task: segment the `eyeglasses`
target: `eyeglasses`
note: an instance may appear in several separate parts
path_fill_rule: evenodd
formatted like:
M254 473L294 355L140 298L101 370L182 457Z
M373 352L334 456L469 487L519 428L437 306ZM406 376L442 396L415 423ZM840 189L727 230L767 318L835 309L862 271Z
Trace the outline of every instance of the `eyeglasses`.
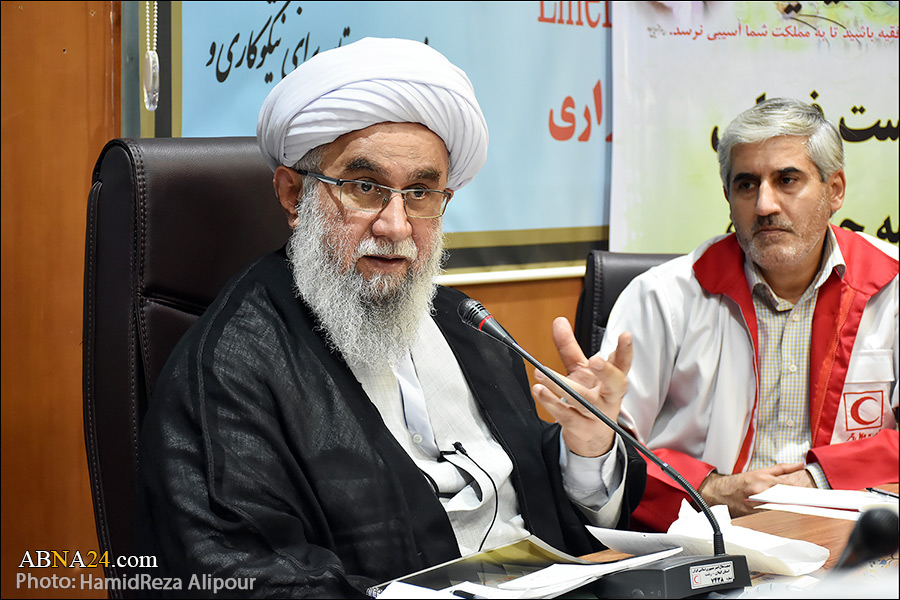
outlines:
M299 174L312 177L339 188L341 204L349 208L365 212L376 213L381 211L389 202L394 193L400 194L403 200L405 212L408 217L419 218L437 218L442 216L453 193L449 191L434 190L422 188L399 190L368 181L338 179L300 169L294 169Z

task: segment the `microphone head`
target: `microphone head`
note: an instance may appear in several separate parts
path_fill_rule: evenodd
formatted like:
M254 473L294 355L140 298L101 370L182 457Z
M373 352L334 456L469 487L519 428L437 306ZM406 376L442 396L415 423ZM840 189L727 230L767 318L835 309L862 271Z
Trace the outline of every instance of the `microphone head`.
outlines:
M478 329L481 322L491 314L486 310L481 303L474 299L470 298L465 298L458 306L457 312L462 321L466 324L474 328Z
M458 306L457 312L463 322L473 328L482 333L486 334L511 347L515 347L516 344L511 335L496 321L488 310L484 308L481 303L471 298L466 298Z
M873 508L862 512L850 535L845 548L834 568L838 569L854 567L866 561L892 554L897 550L900 543L900 519L897 512L884 508Z
M874 556L877 557L891 554L898 549L900 542L900 517L897 512L886 508L874 508L864 511L860 516L857 525L859 529L859 541L866 545Z

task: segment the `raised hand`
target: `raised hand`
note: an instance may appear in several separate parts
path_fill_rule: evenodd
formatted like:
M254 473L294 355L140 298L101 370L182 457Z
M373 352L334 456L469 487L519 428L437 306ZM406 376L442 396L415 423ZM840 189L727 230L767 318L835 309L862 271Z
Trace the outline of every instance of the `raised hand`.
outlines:
M560 317L553 321L553 339L568 375L563 378L573 389L614 421L618 418L622 400L627 389L626 375L630 369L633 356L632 338L630 333L624 333L619 336L617 349L605 359L597 355L587 358L576 341L572 328L567 319ZM564 391L537 369L534 376L538 382L532 389L533 395L547 411L563 428L563 437L568 448L576 454L590 457L599 456L610 451L616 434L605 424L576 401L567 397Z

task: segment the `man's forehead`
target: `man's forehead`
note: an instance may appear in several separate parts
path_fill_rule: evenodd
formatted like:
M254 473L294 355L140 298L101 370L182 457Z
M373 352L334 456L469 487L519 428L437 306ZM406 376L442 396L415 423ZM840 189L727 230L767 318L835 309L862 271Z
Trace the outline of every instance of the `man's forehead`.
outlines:
M369 174L379 177L388 177L392 175L391 165L383 164L378 160L365 155L360 155L356 156L349 156L340 166L343 171L348 172L356 172ZM407 179L414 180L439 180L443 174L440 165L423 164L410 165L403 173Z
M815 170L816 166L809 155L807 145L808 138L799 136L778 136L760 142L737 144L732 149L732 173L747 169L767 171L782 171L786 169L801 170Z
M323 158L323 167L339 168L343 173L364 173L382 177L401 177L409 179L439 179L447 176L449 167L449 155L443 140L429 129L419 124L405 123L381 123L340 137L329 145Z

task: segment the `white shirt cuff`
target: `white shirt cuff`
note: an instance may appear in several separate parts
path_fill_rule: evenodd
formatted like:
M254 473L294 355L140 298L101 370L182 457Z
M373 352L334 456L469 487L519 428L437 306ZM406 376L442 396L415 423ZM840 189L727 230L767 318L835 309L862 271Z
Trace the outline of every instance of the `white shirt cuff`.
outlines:
M620 516L627 465L624 442L617 434L612 449L605 454L598 457L583 457L572 452L567 448L560 432L560 464L564 487L569 499L577 505L592 524L601 527L614 527Z

